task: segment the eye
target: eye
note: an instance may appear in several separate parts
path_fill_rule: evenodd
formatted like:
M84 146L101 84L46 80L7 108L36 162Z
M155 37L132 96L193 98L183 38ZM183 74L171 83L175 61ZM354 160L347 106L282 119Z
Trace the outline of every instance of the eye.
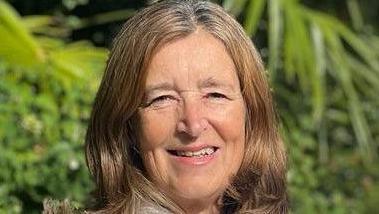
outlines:
M223 99L227 99L229 98L225 95L221 93L217 92L213 92L209 93L205 96L208 98Z
M144 106L147 107L152 106L156 107L160 107L164 106L168 104L172 101L178 100L173 96L169 95L163 95L152 99L153 100L146 102L148 103Z
M169 95L161 95L163 96L158 96L160 97L155 98L151 101L152 103L156 102L160 102L167 101L171 99L174 99L174 97Z

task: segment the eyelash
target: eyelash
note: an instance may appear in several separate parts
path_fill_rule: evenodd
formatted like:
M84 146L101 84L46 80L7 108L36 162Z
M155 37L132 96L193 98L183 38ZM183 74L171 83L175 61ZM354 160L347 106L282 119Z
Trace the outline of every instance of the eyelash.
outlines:
M161 102L166 100L169 99L174 99L175 101L175 97L168 95L161 95L163 96L159 96L150 101L146 106L148 107L149 106L157 102Z
M209 93L205 96L208 98L225 99L229 98L228 97L221 93L215 92L211 92L213 93Z
M160 102L162 102L169 99L172 100L176 100L178 99L173 96L169 95L163 95L155 98L146 104L145 107L148 107L155 103ZM212 93L207 93L205 96L205 98L224 99L228 99L229 98L225 95L221 93L215 92L210 92Z

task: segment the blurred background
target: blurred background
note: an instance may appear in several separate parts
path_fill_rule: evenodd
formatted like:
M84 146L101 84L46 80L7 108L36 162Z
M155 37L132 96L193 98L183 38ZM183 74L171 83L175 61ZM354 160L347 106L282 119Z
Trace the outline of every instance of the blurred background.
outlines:
M379 195L379 98L379 0L226 0L216 2L232 13L244 27L259 50L266 64L281 124L281 130L288 150L288 185L292 213L378 213ZM142 7L147 5L148 1L84 0L0 0L0 213L41 213L44 198L69 199L74 206L83 208L90 199L89 195L94 187L85 164L83 151L84 137L93 99L101 77L112 40L124 21Z

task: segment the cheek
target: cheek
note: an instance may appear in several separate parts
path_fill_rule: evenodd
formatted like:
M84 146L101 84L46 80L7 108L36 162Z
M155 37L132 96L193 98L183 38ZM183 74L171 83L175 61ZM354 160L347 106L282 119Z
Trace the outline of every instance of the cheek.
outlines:
M159 112L150 111L150 112L140 112L141 132L140 130L141 136L141 145L142 150L148 151L160 146L160 145L165 143L172 135L175 125L174 120L174 116L171 112L167 111L163 111Z
M168 179L167 176L170 170L166 158L164 147L172 138L172 134L174 129L174 114L169 111L148 111L142 112L141 110L140 114L140 124L141 122L140 131L140 142L141 156L144 165L151 180L155 182L160 186L166 183Z
M228 107L223 110L221 114L215 114L212 118L212 122L218 134L222 137L224 141L228 143L232 143L237 144L234 146L244 145L245 133L245 108L243 102L238 102L233 105Z
M225 147L225 155L223 160L224 166L228 166L224 170L227 174L224 176L229 177L235 175L240 167L242 160L244 156L245 142L245 109L243 103L234 103L237 104L231 107L232 108L225 109L225 112L222 117L219 115L213 119L213 125L217 133L221 138L224 143Z

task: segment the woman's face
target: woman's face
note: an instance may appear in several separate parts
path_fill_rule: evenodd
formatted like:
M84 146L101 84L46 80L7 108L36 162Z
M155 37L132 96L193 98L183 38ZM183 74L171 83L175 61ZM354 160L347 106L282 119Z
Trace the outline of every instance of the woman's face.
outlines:
M162 191L179 204L197 201L214 203L226 188L233 176L239 169L243 156L245 137L245 108L235 67L222 42L203 30L199 29L197 31L186 37L174 41L165 45L156 52L148 68L144 102L139 111L141 122L140 152L150 180Z

